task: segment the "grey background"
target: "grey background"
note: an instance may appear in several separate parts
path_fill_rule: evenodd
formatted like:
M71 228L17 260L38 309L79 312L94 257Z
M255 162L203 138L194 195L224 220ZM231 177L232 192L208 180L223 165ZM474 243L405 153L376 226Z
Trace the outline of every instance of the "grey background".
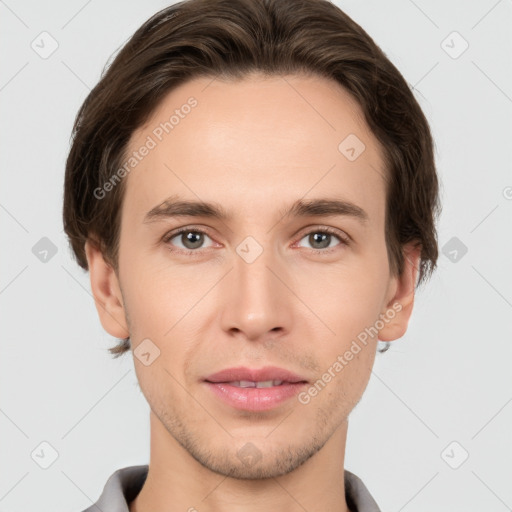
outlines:
M408 333L377 359L365 396L351 415L345 467L360 476L384 511L503 511L512 509L512 378L512 278L510 273L512 220L511 130L512 126L512 2L508 0L456 1L396 0L383 2L346 0L335 2L373 37L413 87L434 131L444 210L439 227L441 253L437 273L418 294ZM105 350L115 341L101 328L90 292L89 276L73 262L62 228L61 214L64 165L74 116L110 57L150 15L169 4L162 1L124 2L120 0L0 1L1 77L1 161L0 216L2 255L0 302L2 314L0 488L0 511L80 511L97 499L108 477L118 468L149 462L149 409L139 389L130 356L114 361ZM31 48L45 30L58 42L58 49L45 60ZM39 242L46 236L56 248L42 260L47 241ZM453 58L463 47L454 30L470 45L459 57ZM46 470L40 466L51 462L52 449L59 455Z

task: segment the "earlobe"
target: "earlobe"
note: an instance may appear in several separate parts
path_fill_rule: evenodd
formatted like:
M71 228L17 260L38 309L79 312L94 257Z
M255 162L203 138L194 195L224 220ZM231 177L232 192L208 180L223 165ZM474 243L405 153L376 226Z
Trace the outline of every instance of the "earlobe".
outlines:
M404 265L402 274L393 278L395 292L386 305L386 309L381 316L384 320L385 325L379 332L378 339L382 341L393 341L403 336L407 330L408 324L413 308L421 254L421 247L410 244L403 249L404 257Z
M112 267L105 260L100 250L92 243L88 240L85 245L85 250L89 268L91 288L101 323L104 329L111 335L117 338L125 338L129 336L129 331L127 327L126 317L119 284L118 279Z

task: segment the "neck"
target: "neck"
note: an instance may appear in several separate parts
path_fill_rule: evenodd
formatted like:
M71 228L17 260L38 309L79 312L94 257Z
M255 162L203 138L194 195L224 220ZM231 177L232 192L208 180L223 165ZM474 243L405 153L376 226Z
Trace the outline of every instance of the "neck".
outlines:
M349 512L345 498L344 473L344 459L348 422L342 423L323 446L300 466L288 473L279 476L259 479L237 479L214 472L200 463L172 437L152 411L150 415L151 441L149 471L142 489L136 498L129 505L130 512L226 512L234 510L246 512L254 512L264 510L279 510L283 512L302 512L306 510L320 510L336 512Z

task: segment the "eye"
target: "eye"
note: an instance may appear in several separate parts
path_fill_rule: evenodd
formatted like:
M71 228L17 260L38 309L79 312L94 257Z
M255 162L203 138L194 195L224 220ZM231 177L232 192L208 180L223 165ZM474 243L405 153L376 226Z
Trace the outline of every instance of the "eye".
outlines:
M186 253L197 252L196 249L205 248L204 243L205 237L211 240L211 238L207 235L205 231L195 228L194 229L188 228L183 228L172 232L164 236L163 242L177 247L182 251ZM176 242L171 243L175 238ZM211 247L211 245L205 247Z
M205 246L205 237L212 241L212 240L204 230L198 228L184 227L166 234L163 238L163 242L171 246L170 250L190 255L200 253L199 249L206 249L214 246L213 242ZM336 250L340 245L349 246L349 237L331 228L323 227L308 231L299 241L298 244L305 240L312 246L311 250L316 253L329 253Z
M310 231L297 242L299 243L304 240L312 246L312 250L317 253L324 252L322 253L327 253L331 252L341 245L349 245L348 237L342 235L339 231L328 228L317 228ZM336 244L336 239L340 243Z

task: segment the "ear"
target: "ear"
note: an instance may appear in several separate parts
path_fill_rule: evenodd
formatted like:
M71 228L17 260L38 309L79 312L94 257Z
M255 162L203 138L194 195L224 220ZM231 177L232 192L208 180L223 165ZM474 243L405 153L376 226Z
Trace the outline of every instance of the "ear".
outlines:
M378 339L382 341L393 341L403 336L407 330L409 320L413 309L416 285L419 272L419 267L421 255L421 247L416 247L412 244L405 246L403 250L404 258L404 266L402 274L391 279L388 293L391 297L386 302L386 309L382 313L381 317L385 325L379 332Z
M129 336L129 330L127 326L125 311L118 279L113 269L105 260L99 248L88 240L85 245L85 250L88 263L92 293L102 326L109 334L117 338L125 338Z

